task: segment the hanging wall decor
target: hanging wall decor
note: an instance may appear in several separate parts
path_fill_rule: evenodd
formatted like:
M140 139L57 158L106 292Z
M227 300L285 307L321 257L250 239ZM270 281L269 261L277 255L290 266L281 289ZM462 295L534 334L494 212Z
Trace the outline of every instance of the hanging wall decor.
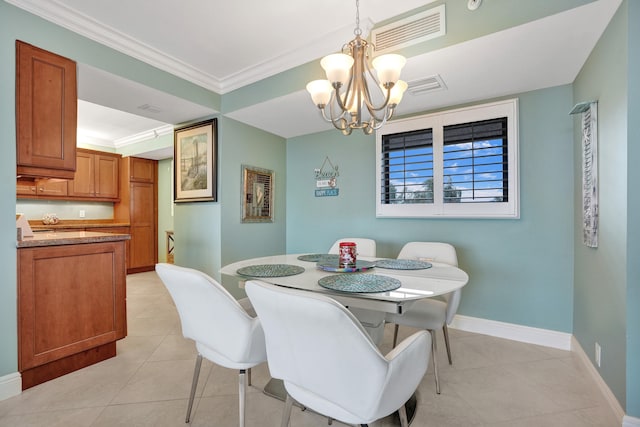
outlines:
M216 201L217 177L217 119L212 119L174 130L174 167L175 171L174 190L174 202Z
M570 114L582 113L582 118L581 126L582 138L582 197L583 219L583 242L586 246L596 248L598 245L598 218L599 214L598 197L598 165L597 158L598 156L597 101L579 103L573 108Z
M248 223L273 222L273 209L274 195L273 191L274 171L251 166L242 165L242 213L241 222Z
M339 190L337 187L337 178L339 175L338 166L334 166L327 156L324 161L321 167L314 169L316 184L315 197L338 196Z

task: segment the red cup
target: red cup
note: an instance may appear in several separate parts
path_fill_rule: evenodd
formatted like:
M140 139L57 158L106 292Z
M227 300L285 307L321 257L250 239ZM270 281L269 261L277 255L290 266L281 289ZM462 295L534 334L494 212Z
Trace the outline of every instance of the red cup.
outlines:
M356 243L352 242L341 242L339 245L339 268L356 268Z

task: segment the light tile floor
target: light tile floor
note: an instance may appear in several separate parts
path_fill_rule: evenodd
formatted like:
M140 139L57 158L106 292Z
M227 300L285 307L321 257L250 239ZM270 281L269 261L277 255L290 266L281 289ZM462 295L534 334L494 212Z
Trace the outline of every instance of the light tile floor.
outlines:
M29 389L20 395L0 402L0 427L24 426L43 427L183 426L196 352L192 342L182 337L178 315L168 294L154 272L128 275L128 337L118 343L118 355L114 358ZM441 395L436 394L431 367L418 389L418 410L412 426L419 427L439 426L556 427L594 426L617 427L621 425L578 358L570 352L464 332L451 330L454 366L448 365L441 334L438 357L442 391ZM237 426L237 373L204 361L192 419L192 426ZM253 369L253 384L247 395L247 426L280 426L282 403L260 392L269 378L267 365L262 365ZM327 420L311 412L293 409L291 427L327 426ZM383 354L391 350L391 329L388 325L381 348ZM414 331L401 327L401 338Z

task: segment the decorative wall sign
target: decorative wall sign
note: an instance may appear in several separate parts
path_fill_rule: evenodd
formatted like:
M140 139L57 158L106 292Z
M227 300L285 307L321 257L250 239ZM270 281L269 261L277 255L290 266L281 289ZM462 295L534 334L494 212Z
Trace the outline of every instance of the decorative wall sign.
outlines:
M274 199L273 190L274 172L270 170L250 166L242 165L242 214L241 221L244 223L269 222L273 222L273 205Z
M339 175L338 166L334 166L327 155L321 167L314 170L316 184L315 197L338 196L339 190L337 187L337 178Z
M174 202L216 201L217 175L217 119L212 119L174 130L174 157L175 161Z
M583 230L583 241L586 246L593 247L598 247L598 215L599 217L598 194L597 131L597 102L591 102L588 110L582 112L582 140L583 168L582 172Z

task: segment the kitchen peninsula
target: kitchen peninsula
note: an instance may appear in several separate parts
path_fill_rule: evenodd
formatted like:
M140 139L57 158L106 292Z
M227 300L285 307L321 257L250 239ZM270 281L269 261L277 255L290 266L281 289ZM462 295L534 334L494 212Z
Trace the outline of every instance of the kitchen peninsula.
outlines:
M90 231L40 231L17 242L18 258L18 363L22 378L22 388L25 389L116 355L116 341L125 337L127 332L126 317L126 278L125 245L130 236L126 234L107 233Z

